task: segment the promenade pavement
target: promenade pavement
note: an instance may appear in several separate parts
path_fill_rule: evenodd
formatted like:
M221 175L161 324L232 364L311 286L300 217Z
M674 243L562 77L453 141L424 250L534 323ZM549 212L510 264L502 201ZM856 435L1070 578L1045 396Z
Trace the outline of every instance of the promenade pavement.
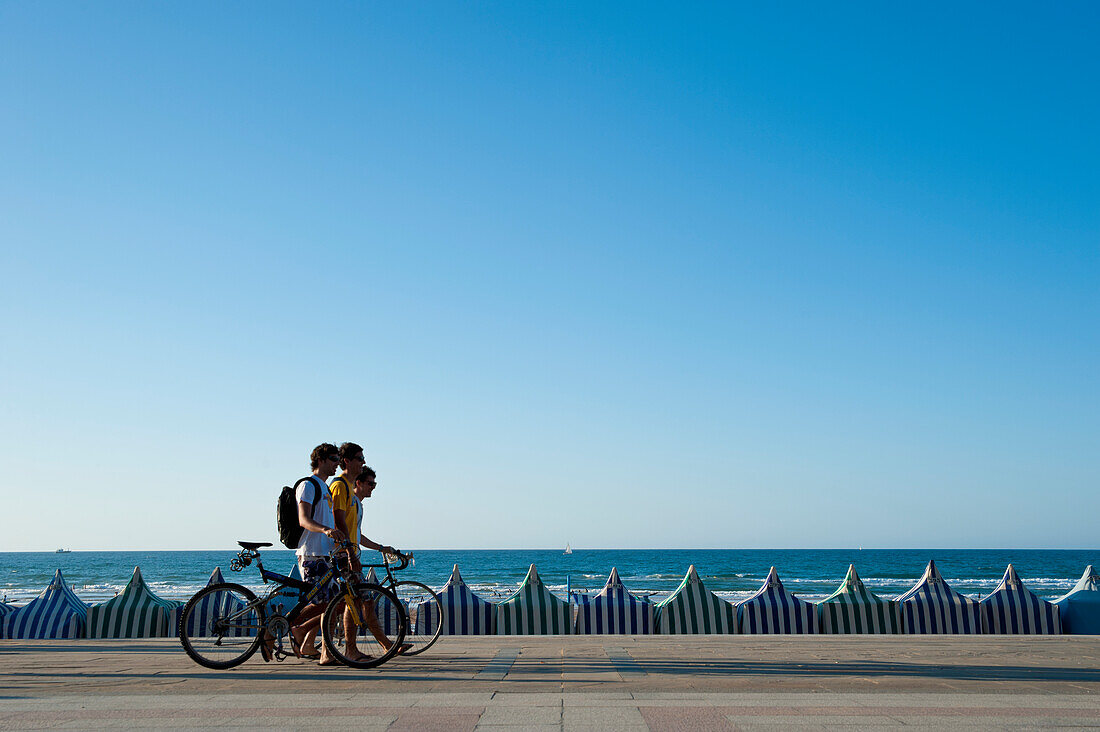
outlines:
M579 729L613 730L915 728L999 728L1100 727L1100 637L867 636L616 636L540 637L444 638L423 656L397 659L370 671L323 667L295 659L265 665L258 655L235 670L219 672L194 665L175 640L0 641L0 729L187 728L266 729L330 729L336 726L368 730Z

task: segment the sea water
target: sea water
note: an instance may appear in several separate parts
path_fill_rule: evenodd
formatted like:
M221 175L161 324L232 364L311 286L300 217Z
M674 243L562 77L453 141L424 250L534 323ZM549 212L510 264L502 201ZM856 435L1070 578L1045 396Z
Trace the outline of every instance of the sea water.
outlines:
M851 563L870 590L884 597L895 597L915 584L932 558L952 588L978 599L995 588L1009 563L1013 563L1027 587L1043 598L1052 599L1070 590L1088 564L1100 565L1100 550L946 550L942 549L762 550L576 550L567 555L558 550L415 550L415 564L400 573L401 579L415 579L436 588L443 586L456 563L467 585L487 599L498 600L510 594L522 581L530 564L535 564L544 583L564 599L567 586L574 592L597 592L614 566L630 591L659 600L675 589L693 563L706 587L725 599L738 601L758 590L770 567L774 565L787 588L807 600L819 600L837 589ZM151 590L168 599L184 600L205 585L214 567L220 567L225 579L258 589L264 586L254 565L236 574L228 568L235 549L214 551L46 552L0 552L0 597L18 605L38 595L58 570L86 603L100 602L122 591L137 565ZM289 574L294 562L293 551L268 549L263 551L264 568ZM364 562L378 562L381 555L364 552Z

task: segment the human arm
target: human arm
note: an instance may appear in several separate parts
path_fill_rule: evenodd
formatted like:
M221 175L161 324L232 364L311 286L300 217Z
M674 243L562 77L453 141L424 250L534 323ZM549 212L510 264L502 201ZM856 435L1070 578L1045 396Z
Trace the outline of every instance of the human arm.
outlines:
M391 546L382 545L373 541L365 536L360 536L360 544L364 547L377 551L404 557L403 553Z
M346 536L341 530L333 528L326 527L314 520L311 516L311 503L301 500L298 504L298 513L299 523L304 530L312 531L317 533L321 533L336 541L346 541Z

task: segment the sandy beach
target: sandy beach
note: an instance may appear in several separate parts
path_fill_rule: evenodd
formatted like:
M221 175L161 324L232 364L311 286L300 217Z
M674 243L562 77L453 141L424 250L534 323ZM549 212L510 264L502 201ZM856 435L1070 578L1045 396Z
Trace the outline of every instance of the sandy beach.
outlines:
M486 729L503 727L553 729L690 729L886 727L906 726L1016 728L1100 726L1100 637L885 636L881 637L669 637L649 636L557 637L445 637L426 656L396 660L372 672L322 667L295 659L265 665L258 656L233 671L215 672L192 664L173 639L117 641L0 641L0 729L113 728L323 729L336 722L366 729Z

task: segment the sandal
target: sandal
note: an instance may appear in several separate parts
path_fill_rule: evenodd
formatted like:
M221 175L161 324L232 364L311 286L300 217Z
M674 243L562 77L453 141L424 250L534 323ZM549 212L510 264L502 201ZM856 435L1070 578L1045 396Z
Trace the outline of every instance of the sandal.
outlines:
M290 645L295 657L302 659L316 660L320 658L320 651L315 648L311 648L312 653L308 653L301 647L304 639L299 639L294 633L292 628L289 633L291 641Z

